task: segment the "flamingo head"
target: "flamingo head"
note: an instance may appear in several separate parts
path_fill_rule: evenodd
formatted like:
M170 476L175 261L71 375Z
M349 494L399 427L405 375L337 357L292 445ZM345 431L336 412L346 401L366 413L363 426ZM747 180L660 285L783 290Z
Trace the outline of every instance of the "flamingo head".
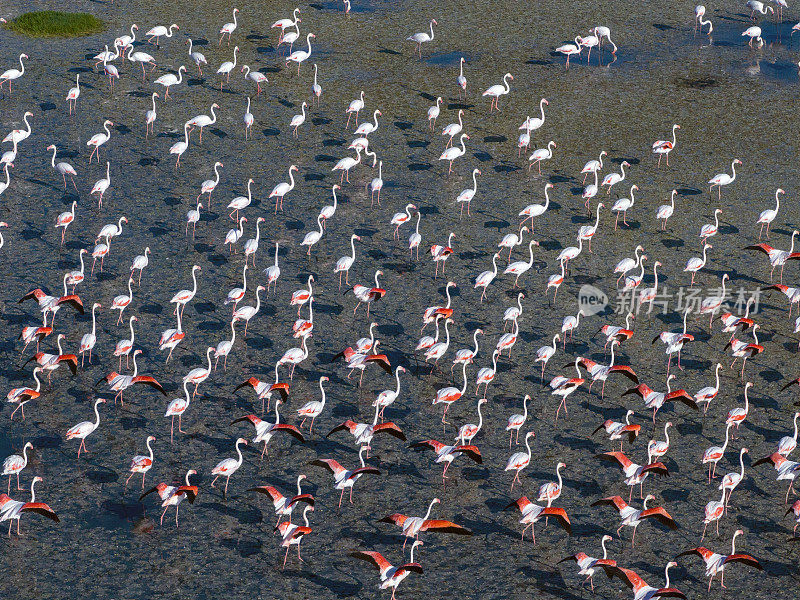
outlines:
M236 443L237 445L239 444L248 445L248 441L244 438L238 438Z
M150 435L147 439L147 442L151 442L156 440L155 436Z
M327 376L322 376L320 379L321 382L325 382L329 381L329 377Z
M735 164L739 164L739 165L743 164L741 160L737 159L735 159L734 162Z
M106 403L107 401L106 399L102 398L98 398L95 403L97 404Z
M551 189L555 186L551 183L547 183L545 186L545 189Z
M141 349L138 349L134 351L134 356L137 356L143 352Z
M258 223L265 221L265 218L263 217L258 217L257 222Z
M39 476L33 477L32 484L35 483L43 481L43 478Z

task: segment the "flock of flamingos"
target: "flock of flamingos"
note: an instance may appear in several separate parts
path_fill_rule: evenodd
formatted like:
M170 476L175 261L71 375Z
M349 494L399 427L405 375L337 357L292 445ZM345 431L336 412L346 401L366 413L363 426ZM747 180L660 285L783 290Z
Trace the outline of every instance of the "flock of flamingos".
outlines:
M186 339L184 311L199 297L216 298L220 311L230 310L230 337L208 346L198 366L168 386L183 393L165 404L166 426L156 435L138 431L146 452L130 458L126 487L141 476L141 502L162 506L161 525L170 509L178 528L178 509L185 499L192 505L203 493L221 493L227 499L229 486L260 494L274 508L284 567L293 547L301 562L301 543L313 545L315 528L335 527L335 523L312 523L317 503L353 503L354 487L378 486L380 469L369 464L373 445L406 444L442 466L441 483L432 481L429 506L397 506L411 514L393 513L379 520L402 531L403 548L354 549L352 556L372 563L379 570L380 589L392 588L392 598L405 577L422 574L425 562L422 544L439 534L472 535L467 527L439 517L453 512L458 498L437 509L439 484L443 492L452 484L454 461L480 463L484 418L508 431L508 458L506 464L488 464L489 470L506 471L523 541L528 530L535 545L534 525L549 536L559 535L548 519L571 535L570 505L577 500L564 492L561 471L571 468L559 460L554 480L531 489L524 480L537 441L533 426L551 394L558 403L553 417L568 419L568 399L592 393L605 401L608 418L586 436L593 435L598 450L587 461L602 459L619 469L620 482L603 497L589 498L601 520L609 508L618 514L615 535L627 527L634 547L638 526L657 527L669 541L669 529L696 527L671 517L670 506L645 493L653 478L671 475L666 464L673 421L660 422L659 411L668 404L675 422L686 410L705 412L704 428L719 438L719 444L697 452L697 469L708 468L708 501L696 547L676 550L676 560L695 554L704 562L709 588L716 576L723 587L725 572L763 568L758 558L737 550L737 528L728 549L718 536L720 520L737 520L736 489L751 474L744 465L748 451L734 436L755 406L750 404L747 360L766 360L770 348L759 343L759 313L736 314L727 306L727 273L718 282L702 272L713 254L713 238L724 235L718 221L722 210L716 209L713 222L697 227L697 252L674 277L721 286L721 293L706 296L697 315L686 310L677 329L667 330L655 338L667 359L667 383L643 376L644 365L636 367L616 362L636 331L637 314L611 316L596 335L583 310L567 309L560 331L551 331L531 363L519 366L548 384L519 399L521 413L501 416L489 397L489 387L502 388L504 376L497 363L527 342L519 341L522 321L544 306L519 290L535 289L558 311L557 289L571 277L570 267L592 250L603 208L615 214L614 229L626 228L633 216L653 235L670 228L677 191L665 194L671 200L653 210L637 203L636 170L626 160L610 171L606 151L582 168L586 213L593 218L576 232L575 244L550 257L533 237L538 218L550 209L551 182L541 186L543 201L521 208L517 225L499 240L485 271L456 278L459 234L438 230L436 238L424 243L420 230L422 211L408 203L388 221L398 244L408 233L408 261L429 261L433 276L443 282L446 299L436 300L410 328L422 326L418 345L402 349L405 367L380 351L388 344L376 337L382 306L404 301L382 286L380 268L371 282L362 283L368 260L359 248L363 240L352 232L337 245L349 250L329 273L299 274L308 285L290 293L279 265L279 244L263 249L261 224L284 208L284 201L302 192L295 165L288 167L288 181L275 186L259 216L252 204L254 179L236 196L222 184L222 161L212 165L214 177L196 184L198 193L181 225L182 236L195 236L213 203L228 203L220 223L230 222L228 234L213 232L231 263L241 269L242 285L220 294L203 286L203 269L196 264L184 278L192 285L173 294L175 326L159 335L158 348L168 362L178 347L189 353L201 340ZM137 290L154 285L164 259L144 248L134 257L125 242L128 219L118 214L109 225L104 221L103 196L114 196L115 137L113 120L96 121L96 133L86 141L90 164L96 160L106 174L93 185L89 196L82 189L82 170L59 158L59 146L36 132L37 117L31 112L23 114L24 128L14 129L3 140L1 195L8 204L25 201L15 188L14 163L18 153L43 154L49 164L40 172L81 197L55 219L55 241L63 246L76 219L95 220L98 232L93 246L79 250L74 269L41 282L18 301L31 321L17 333L28 383L5 394L10 407L6 427L17 435L26 435L26 417L54 409L52 396L61 378L75 376L99 358L109 374L96 384L103 396L87 401L87 419L60 433L74 442L76 462L86 453L102 453L104 442L92 434L128 402L153 403L152 393L168 394L156 376L140 373L140 344L149 346L153 336L136 337L147 324L138 312ZM297 309L297 319L276 346L289 348L230 392L249 394L253 414L232 415L231 432L246 425L254 435L250 440L231 433L230 454L205 474L214 477L204 492L194 478L198 471L188 468L183 482L157 482L165 473L159 467L159 449L182 443L185 416L189 423L201 409L203 383L227 370L229 357L242 352L249 325L262 318L265 302L286 303ZM318 377L319 398L298 403L292 391L297 366L312 362L318 332L313 325L317 285L351 309L370 332L336 354L328 374L341 365L358 388L385 370L393 384L375 396L368 413L337 424L331 417L329 376ZM184 65L150 81L152 73L169 56L186 58L172 39L179 25L156 26L137 39L138 27L115 39L96 57L94 65L108 81L85 91L78 76L66 92L62 118L97 119L91 112L81 111L86 93L107 94L122 78L139 78L154 90L143 111L145 138L160 129L157 106L184 93L184 100L191 101L184 84ZM354 136L350 153L334 165L330 202L319 211L316 227L300 239L296 247L312 257L334 249L328 224L337 221L338 198L349 185L366 187L365 198L349 200L380 206L384 180L378 145L369 137L381 128L382 111L370 106L371 119L361 120L361 112L368 110L368 92L342 107L342 127ZM269 444L312 444L318 435L340 436L355 447L337 458L320 456L310 464L330 473L334 492L305 493L298 463L297 492L261 483L269 479L269 462L259 463L259 475L238 473L244 462L243 446L257 445L261 459L269 456ZM270 82L263 73L245 65L235 38L241 33L237 9L231 21L220 28L216 56L228 50L230 57L215 68L188 38L188 57L200 76L217 70L215 83L223 90L243 76L252 92L243 103L242 129L226 133L248 139L257 117L251 111ZM771 237L771 226L785 222L781 217L782 190L775 192L775 205L753 213L747 247L768 259L759 277L764 287L785 293L790 318L800 290L783 283L795 274L789 261L800 258L789 240ZM59 523L59 506L47 501L46 482L29 474L30 442L3 461L8 493L0 495L0 519L20 533L20 520L32 512ZM279 49L286 48L285 65L312 82L307 101L288 123L295 138L309 126L307 108L323 104L324 63L319 70L314 58L314 33L301 33L301 9L274 23ZM800 464L789 457L796 451L799 413L786 412L786 434L766 441L774 451L758 457L751 465L770 464L779 483L761 508L778 520L791 514L800 525L800 499L791 504ZM605 545L614 537L580 541L581 550L560 562L574 561L574 570L594 590L593 576L601 571L628 584L637 600L656 596L687 597L669 582L669 568L665 568L666 585L653 586L609 555ZM659 261L652 261L651 280L645 236L616 266L609 265L608 276L623 290L630 290L643 314L659 295ZM462 109L443 127L442 97L416 118L421 129L436 137L441 129L445 146L439 157L444 177L466 162L470 127ZM697 392L673 388L682 350L692 349L693 330L704 329L707 315L711 342L719 354L713 381ZM459 327L460 303L500 302L493 290L511 289L517 299L486 330L461 331L473 343L453 352L450 339ZM552 109L543 98L536 113L519 126L518 152L529 154L528 169L541 172L558 152L557 140L530 151L537 132ZM184 138L162 152L175 157L176 178L198 179L181 169L181 156L201 147L203 130L216 124L219 105L211 104L209 114L200 114L185 121ZM119 280L119 296L90 303L94 279L112 253L131 254L129 271ZM441 420L430 423L431 440L407 440L401 421L391 420L395 406L413 406L410 419L427 404L441 407ZM430 398L404 395L404 379L426 379L449 364L458 384L439 388ZM568 57L596 47L596 52L617 52L608 27L594 27L589 35L557 49ZM680 125L646 151L652 153L652 168L669 168L670 154L680 147ZM6 98L25 94L26 55L0 76ZM730 158L730 171L708 178L710 205L736 185L738 159ZM611 360L570 355L575 336L599 336ZM472 218L471 200L481 199L478 168L470 172L471 185L454 199L462 218ZM488 112L499 110L504 96L513 92L511 72L483 92ZM79 340L58 332L78 314L91 314L91 326ZM437 22L407 38L420 58L424 47L434 41ZM117 340L104 337L97 329L98 314L115 310ZM466 98L471 92L463 58L452 88ZM532 269L535 259L554 260L555 273L544 281ZM606 390L611 381L627 383L622 407ZM22 244L13 223L0 223L12 235L0 243ZM629 394L636 409L647 412L638 424L633 409L623 416ZM728 353L732 370L727 390L720 395ZM475 424L459 408L477 401ZM474 292L451 298L452 288L474 286ZM656 437L643 445L639 434L650 427ZM523 247L524 258L514 261L514 248ZM726 415L716 407L723 400L731 406ZM800 317L784 326L800 331ZM270 266L255 266L265 254Z

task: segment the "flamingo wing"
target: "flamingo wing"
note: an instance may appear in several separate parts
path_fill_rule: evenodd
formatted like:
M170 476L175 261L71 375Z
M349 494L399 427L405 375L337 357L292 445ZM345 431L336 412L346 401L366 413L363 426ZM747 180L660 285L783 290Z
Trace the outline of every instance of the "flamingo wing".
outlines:
M351 420L347 420L335 427L326 435L326 438L330 437L334 433L347 429L350 433L353 433L358 424Z
M379 520L378 522L391 523L401 527L403 526L405 522L409 517L405 515L399 513L395 513L387 516Z
M463 453L469 457L475 462L482 465L482 457L478 448L474 445L459 445L454 448L454 451Z
M196 498L199 493L199 488L196 486L187 486L183 485L185 486L180 486L176 492L176 494L185 494L188 501L193 504Z
M624 469L628 468L632 463L624 453L620 452L613 451L611 452L606 452L601 454L595 455L595 458L602 459L600 460L616 461L621 468Z
M54 510L45 503L35 502L29 502L22 506L21 510L25 512L34 512L42 515L56 522L61 522Z
M607 497L592 503L591 506L595 506L610 505L615 507L619 511L621 511L628 507L628 505L621 496L613 496L611 497Z
M349 479L352 479L362 474L373 474L380 475L380 471L375 467L369 466L360 467L350 472Z
M278 501L284 498L284 497L277 489L272 486L265 485L263 486L259 486L248 489L247 491L260 493L269 496L273 502Z
M335 476L346 471L339 462L334 459L317 459L309 463L309 464L329 469Z
M373 427L373 432L377 434L382 432L393 436L403 441L408 440L400 428L393 422L386 422L381 424L380 424Z
M445 446L442 443L432 439L418 442L415 442L409 445L409 448L413 448L418 450L422 450L429 449L438 452Z
M159 382L151 376L137 376L132 378L131 384L135 384L140 383L148 385L154 388L159 391L165 396L167 396L166 392Z
M429 519L424 521L423 522L420 531L434 531L444 533L449 533L461 535L473 535L472 531L464 527L447 520Z
M641 473L652 472L655 474L665 476L670 476L667 468L663 462L655 462L650 464L646 465L641 468Z
M262 421L260 418L253 414L250 414L236 419L231 422L231 426L232 425L239 422L248 421L255 426L258 426Z
M553 507L545 507L541 514L548 516L553 516L560 525L567 531L568 535L571 535L571 523L567 514L563 508Z
M366 561L371 563L383 573L392 567L391 563L383 557L383 555L375 551L354 551L350 553L351 557Z
M291 435L304 444L306 440L300 431L296 426L289 424L275 424L272 428L273 431L283 431Z
M750 555L746 554L733 554L725 557L724 563L733 562L739 562L753 567L759 570L763 570L763 568L759 561Z
M641 519L649 518L653 518L662 524L673 530L677 529L678 525L665 509L662 507L656 507L654 508L648 509L642 512L640 516Z

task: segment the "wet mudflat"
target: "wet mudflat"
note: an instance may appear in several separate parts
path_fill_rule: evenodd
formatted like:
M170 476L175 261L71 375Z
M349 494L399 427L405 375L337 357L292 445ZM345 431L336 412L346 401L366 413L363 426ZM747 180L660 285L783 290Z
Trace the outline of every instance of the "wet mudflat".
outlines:
M103 267L77 289L88 311L81 318L62 308L55 321L71 352L91 326L90 305L126 292L129 261L149 245L153 256L126 316L136 314L140 372L152 374L169 390L167 399L148 387L127 392L125 406L102 405L100 428L86 440L90 454L76 458L78 441L64 441L66 429L92 416L92 398L114 396L95 382L117 366L112 348L129 333L108 310L100 311L94 362L72 377L60 368L42 399L26 405L26 419L0 426L0 457L31 441L36 449L22 482L41 474L37 494L60 514L61 524L24 517L21 538L4 539L2 591L10 597L59 598L79 592L109 598L171 597L376 598L377 572L346 555L353 549L379 550L393 563L402 557L399 529L376 521L393 511L421 516L434 495L442 499L434 514L473 529L473 537L428 534L417 558L426 571L403 582L398 596L592 598L572 564L557 566L556 560L580 550L597 554L600 537L619 526L615 512L589 505L604 496L628 494L617 469L591 457L612 445L592 430L607 417L621 420L629 407L644 430L628 454L643 463L649 438L662 439L665 420L675 423L666 463L672 476L644 484L681 526L676 532L645 522L631 550L629 529L608 546L612 557L658 587L667 560L699 543L704 505L720 496L699 461L706 446L723 443L727 410L743 404L743 382L730 363L718 322L709 336L707 317L692 315L688 327L697 339L686 347L674 386L693 392L713 382L713 365L723 362L721 390L705 418L681 405L664 407L653 432L649 412L635 396L621 396L630 382L611 377L604 398L583 388L569 398L569 417L552 424L557 402L540 383L535 354L577 309L576 292L589 283L611 296L611 309L583 321L574 338L548 365L546 380L580 355L607 363L600 326L625 320L616 314L614 264L642 243L648 256L644 285L652 285L652 263L661 260L660 283L672 292L689 285L685 261L700 254L699 228L721 207L720 232L698 281L706 296L728 272L733 289L756 290L770 281L766 256L741 250L758 239L757 215L774 204L775 188L787 190L770 242L785 250L799 221L794 151L797 42L789 38L790 25L764 24L766 47L752 51L739 33L751 24L741 4L727 1L711 10L714 36L693 35L692 7L586 2L564 5L512 3L355 2L349 16L334 2L301 4L301 36L314 31L312 58L297 72L281 63L271 22L289 15L294 5L239 6L238 63L262 70L270 80L260 98L237 70L222 92L215 71L234 46L217 48L217 32L233 8L215 3L146 4L121 0L112 4L79 1L74 8L103 15L110 28L100 36L64 41L30 41L1 30L3 70L27 51L30 71L0 102L3 131L21 126L22 112L32 110L32 136L21 144L9 187L0 199L6 244L0 252L3 287L2 390L30 384L31 365L21 366L19 330L40 320L35 304L15 302L35 286L59 293L63 273L78 267L78 251L92 247L97 230L124 215L129 220ZM498 276L482 304L471 282L488 267L501 235L516 231L522 207L542 200L545 182L553 182L550 210L535 221L534 268L519 280L525 294L519 340L510 358L501 358L477 439L484 463L456 459L445 490L431 453L415 453L393 438L376 440L370 460L383 474L356 483L355 504L338 507L331 476L307 462L331 456L350 468L359 462L349 435L322 436L344 419L371 422L373 397L395 380L370 366L360 390L332 356L367 333L370 322L351 294L343 296L332 271L354 232L362 237L349 280L368 285L379 267L387 296L370 310L390 362L408 366L398 401L385 412L412 441L455 437L453 424L442 434L441 407L430 406L436 389L462 381L448 376L452 350L470 346L475 328L486 331L466 395L447 414L455 426L476 421L475 370L491 364L491 350L502 330L502 313L518 298L510 276ZM747 365L752 411L718 466L722 474L738 469L738 450L747 445L746 475L719 527L703 544L725 552L735 529L745 530L743 549L761 560L765 573L733 568L710 596L790 597L797 588L797 545L785 542L792 530L772 468L748 468L790 430L796 395L780 387L796 373L797 342L782 294L761 295L759 340L767 350ZM290 293L304 286L309 273L316 276L312 354L297 370L282 418L294 424L297 407L319 396L318 377L329 375L328 404L305 445L276 437L263 461L251 446L226 498L209 486L211 470L253 427L229 421L261 408L251 393L232 389L252 374L271 381L274 362L292 345ZM227 290L241 284L243 255L230 255L222 242L232 223L225 206L255 179L244 239L253 238L256 217L266 217L245 302L249 304L279 241L280 281L228 358L228 370L213 373L182 420L185 431L170 447L166 401L182 395L181 376L205 362L204 349L230 336ZM604 174L629 161L628 179L602 198L607 207L632 184L640 186L626 226L615 231L606 207L591 249L574 261L553 307L543 298L548 275L559 271L556 257L593 218L583 208L580 168L603 149L610 154ZM384 115L369 144L383 162L382 206L371 208L364 186L376 173L363 165L353 169L325 235L308 258L299 244L340 178L329 169L350 150L344 109L363 89L367 100L362 120L379 108ZM300 565L293 556L284 571L270 503L246 489L268 483L290 493L300 472L318 501ZM159 66L143 84L139 65L117 60L122 75L112 95L89 59L135 22L144 30L176 21L182 29L151 52ZM162 528L155 498L139 502L140 478L124 487L130 457L143 452L146 435L155 435L155 461L146 482L177 481L192 467L201 492L194 506L182 503L179 531L169 511ZM665 389L666 355L653 336L682 326L673 301L667 314L640 315L619 359L656 390ZM558 461L566 462L561 505L572 519L572 538L555 525L536 524L537 545L519 539L518 513L502 508L554 478ZM444 303L444 284L455 280L451 350L432 376L412 358L424 308ZM388 221L410 201L420 207L423 250L456 234L445 277L435 278L431 256L409 259L406 224L395 242ZM536 431L531 465L522 474L523 488L509 492L507 416L520 411L524 394L533 396L527 429ZM160 332L175 325L169 298L190 286L193 264L201 265L197 297L186 308L184 340L167 366L157 344ZM599 24L610 26L619 51L570 64L551 50ZM532 149L558 144L539 178L516 153L517 128L527 115L536 116L540 97L549 99L544 126L533 134ZM189 80L157 104L156 136L145 141L144 120L155 76L187 65ZM451 176L437 159L446 141L438 133L462 108L469 141ZM218 121L192 142L176 174L168 148L182 137L182 124L218 102ZM195 240L184 236L185 216L217 159L225 164L209 210L202 210ZM701 561L683 558L672 582L691 598L706 593ZM294 140L288 122L310 96L314 61L325 93ZM44 147L53 143L78 172L78 191L64 189ZM276 216L267 193L286 177L290 163L300 166L297 186ZM682 126L669 166L658 167L648 148L654 140L667 138L673 122ZM98 163L88 164L87 141L107 117L116 124ZM460 219L454 200L477 166L482 172L469 218ZM480 91L499 82L506 71L514 75L511 92L492 115ZM733 157L744 163L720 199L708 195L705 181L728 168ZM431 16L441 24L419 61L405 37L424 29ZM53 220L77 198L79 211L63 249ZM88 192L109 159L112 182L101 211ZM663 233L653 215L677 188L676 213ZM187 54L186 35L195 40L210 62L201 78ZM83 88L76 115L69 118L64 97L79 72ZM460 56L467 57L468 99L459 100L455 84ZM616 598L629 592L598 575L595 595ZM427 130L426 112L439 95L445 99L435 134ZM252 140L245 142L242 118L249 94L256 123ZM796 283L797 265L787 265L783 282ZM527 259L526 244L514 250L514 260Z

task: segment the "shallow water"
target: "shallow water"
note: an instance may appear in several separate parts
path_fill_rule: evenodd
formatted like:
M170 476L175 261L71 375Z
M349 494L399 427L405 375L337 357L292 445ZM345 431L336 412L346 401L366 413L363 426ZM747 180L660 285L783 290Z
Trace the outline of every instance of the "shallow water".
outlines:
M29 53L31 74L0 100L2 131L19 126L23 111L33 111L33 135L21 145L10 187L0 199L9 228L3 231L3 390L30 382L30 366L20 367L18 331L40 319L34 304L15 302L34 286L59 291L61 274L77 267L78 250L91 245L99 228L125 214L129 221L103 268L79 288L87 315L60 310L56 325L73 351L91 326L90 305L124 292L130 260L149 245L154 253L125 317L139 315L140 370L155 375L169 391L166 399L150 388L127 393L125 407L104 405L85 460L62 432L91 415L91 398L107 391L94 383L117 364L110 352L129 329L102 310L94 362L73 378L59 369L45 398L26 405L27 420L0 427L0 457L32 440L37 452L22 478L45 477L36 492L62 517L58 526L32 515L21 523L24 536L4 541L2 591L9 597L66 597L74 588L103 597L377 597L377 571L346 556L354 548L379 550L392 562L402 557L399 531L376 520L392 512L421 515L434 495L444 500L434 514L472 528L474 537L427 535L419 559L426 571L403 582L398 598L589 597L573 564L556 566L557 559L577 551L598 552L600 536L617 528L617 515L588 505L603 496L626 493L617 470L590 457L611 445L592 429L633 407L644 430L629 454L642 461L649 437L662 439L664 420L676 423L667 460L672 477L645 483L681 526L675 533L644 523L632 551L629 530L608 547L613 557L659 586L665 562L699 541L703 506L719 496L699 462L704 448L723 442L725 414L743 403L740 377L725 368L721 392L705 419L682 406L662 408L652 437L649 413L634 396L619 397L629 382L610 380L604 399L583 389L569 398L570 417L553 427L554 400L539 382L535 353L576 309L577 289L589 282L614 297L613 265L641 242L649 255L645 283L652 286L652 262L662 261L661 282L672 289L689 284L682 265L699 251L698 230L722 207L721 232L698 279L704 289L715 289L723 272L749 291L769 281L766 257L741 250L757 240L756 215L773 204L777 186L788 191L773 229L773 244L784 249L799 222L794 152L797 42L764 23L768 46L754 51L739 34L750 24L739 1L715 5L713 43L693 30L693 5L609 2L517 3L356 2L348 16L337 2L301 5L301 37L311 30L324 96L295 141L287 124L310 94L313 70L305 63L299 77L278 59L272 21L291 14L292 4L240 6L239 58L271 79L260 99L237 71L221 93L215 66L232 57L232 47L217 48L217 31L233 8L212 3L77 2L72 6L105 16L110 28L100 36L63 41L30 41L0 30L0 64L9 69L20 51ZM360 392L331 356L367 333L369 321L339 289L331 271L353 231L362 236L350 282L368 283L379 266L388 296L373 308L379 337L393 364L411 366L423 308L444 302L444 278L434 279L430 258L408 260L408 224L394 243L389 219L409 201L421 208L423 248L457 233L446 276L455 280L452 349L471 346L474 328L486 330L466 398L447 413L454 425L475 421L474 372L489 363L502 311L517 300L509 276L498 277L481 305L471 281L490 265L497 240L517 227L520 208L541 201L545 182L554 182L551 209L536 221L534 268L525 278L521 340L499 367L478 439L483 465L456 460L446 491L430 454L410 452L395 438L376 440L372 459L383 475L355 485L354 502L338 512L329 474L305 463L330 456L351 467L359 460L348 435L322 436L345 418L369 421L373 396L395 382L377 369L366 373ZM765 573L733 568L725 577L730 592L754 598L787 597L796 586L797 549L785 541L792 531L771 468L749 469L791 427L794 393L780 391L785 378L796 376L796 343L783 296L772 291L762 302L760 339L768 351L747 365L752 411L719 467L722 473L738 469L738 449L748 445L747 476L734 495L729 515L704 543L724 551L735 528L745 529L743 549L761 559ZM329 403L305 446L275 438L267 463L250 447L225 499L209 485L211 467L233 453L236 436L252 437L252 428L229 421L260 408L249 393L231 390L251 374L270 379L275 360L295 342L285 334L296 315L287 300L312 272L317 279L312 357L297 370L283 418L294 423L294 409L319 396L318 376L330 375ZM180 377L204 361L204 349L229 336L226 290L240 284L242 259L221 246L231 222L223 206L245 190L248 176L256 180L244 238L252 237L256 216L265 216L255 280L272 261L275 241L281 243L278 294L268 299L229 359L228 371L213 374L183 419L188 434L168 445L167 401L181 394ZM557 461L567 462L561 505L572 518L573 535L537 523L537 545L519 541L518 513L501 509L520 494L502 470L509 453L504 425L527 392L532 395L533 462L521 475L526 495L553 478ZM607 209L590 253L581 254L551 309L541 295L561 248L575 244L575 229L590 222L582 206L580 168L603 149L609 151L608 173L627 158L630 176L611 193L626 196L631 183L640 186L626 227L615 232ZM369 143L383 161L382 205L371 210L363 187L375 174L362 166L354 170L326 233L309 258L298 244L330 197L334 161L349 154L344 109L364 89L366 119L377 107L384 114ZM299 471L307 474L317 503L301 566L293 556L283 573L271 506L246 488L267 483L289 492ZM89 59L136 21L143 32L155 24L180 23L181 31L154 50L159 69L142 84L140 66L117 60L122 76L113 96ZM155 499L140 502L137 476L125 490L129 457L142 452L147 434L156 435L156 462L146 482L180 480L189 467L199 471L200 496L194 506L183 504L177 533L169 511L162 528ZM445 374L406 373L399 401L387 411L411 440L453 438L453 425L442 436L439 407L429 405L436 389L450 384ZM653 389L664 389L666 355L649 341L662 330L680 330L678 313L640 318L622 356ZM718 323L709 338L706 318L696 316L676 384L692 392L713 382L713 364L729 362ZM609 25L620 48L615 62L605 50L602 67L551 55L554 48L599 24ZM174 325L170 296L191 285L192 264L202 265L198 296L186 309L186 339L167 366L156 346L161 331ZM555 140L558 147L538 178L517 155L518 126L527 115L537 116L540 97L549 99L544 127L533 134L532 150ZM607 313L584 320L571 346L551 359L546 376L553 376L578 354L607 361L597 329L622 318ZM45 147L52 142L78 171L78 214L62 251L53 221L76 197L51 169ZM155 139L142 136L153 78L184 63L189 85L173 88L171 102L159 102ZM190 145L177 175L167 148L182 136L182 123L214 103L220 103L219 121ZM437 159L445 140L437 133L463 108L468 151L450 177ZM195 241L184 238L185 217L216 159L225 163L210 211L202 211ZM689 598L706 592L701 562L690 558L671 572ZM299 183L276 217L267 196L293 163L300 165ZM117 124L98 164L87 165L86 142L106 117ZM744 161L735 184L710 200L704 183L738 157ZM649 144L667 136L674 121L682 126L669 166L657 169ZM460 220L452 199L470 184L473 167L482 169L471 217ZM511 91L492 115L480 93L508 72L515 75ZM100 212L88 192L109 159L113 183ZM426 28L430 16L440 23L420 62L406 36ZM210 63L201 79L188 59L185 35L201 41ZM652 216L676 187L677 212L663 235ZM68 118L64 97L80 71L82 92L76 117ZM462 51L467 58L468 99L459 100L455 81ZM253 98L254 140L244 142L242 120L247 94ZM425 112L440 94L445 100L435 134L428 131ZM619 583L596 577L598 597L626 597ZM798 266L789 264L784 282L795 283ZM513 260L528 257L522 245Z

